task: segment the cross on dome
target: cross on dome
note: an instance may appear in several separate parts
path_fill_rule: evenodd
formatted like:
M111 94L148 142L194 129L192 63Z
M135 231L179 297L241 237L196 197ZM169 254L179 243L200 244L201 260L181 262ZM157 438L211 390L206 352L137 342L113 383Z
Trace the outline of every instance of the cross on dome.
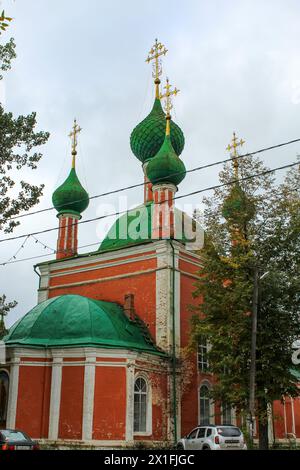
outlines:
M74 120L73 130L69 133L69 136L72 140L72 156L73 154L72 168L75 168L75 157L77 153L76 149L77 147L78 142L77 141L77 134L79 134L80 133L82 129L77 123L76 118Z
M231 152L230 155L232 157L234 166L235 174L236 179L238 176L238 163L237 159L238 155L237 148L243 146L243 144L246 142L242 139L238 140L236 136L235 132L233 132L232 144L228 144L228 145L226 148L227 151Z
M159 87L160 81L159 77L161 76L162 72L162 66L160 57L166 54L168 51L164 45L156 39L154 44L149 52L146 62L149 63L153 60L153 70L152 75L155 80L154 82L156 86L156 98L159 98Z

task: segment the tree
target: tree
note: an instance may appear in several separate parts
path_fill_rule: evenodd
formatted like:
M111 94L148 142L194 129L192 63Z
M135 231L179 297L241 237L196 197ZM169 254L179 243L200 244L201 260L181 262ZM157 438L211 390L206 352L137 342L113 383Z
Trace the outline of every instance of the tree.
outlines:
M22 178L17 177L18 172L23 172L25 168L36 169L38 163L42 156L38 147L46 143L49 137L49 133L40 131L36 131L36 113L32 113L26 116L22 116L14 117L12 113L5 110L3 105L0 102L0 230L6 233L11 232L20 222L14 219L20 212L28 210L39 202L44 185L34 185ZM12 37L6 44L0 44L0 71L4 72L10 69L12 60L16 57L14 41ZM0 31L5 31L11 18L5 16L3 11L0 20ZM10 308L16 305L14 302L7 304ZM3 315L2 317L2 328L4 328ZM4 76L0 75L0 81Z
M217 382L212 391L213 399L232 405L241 413L247 413L249 409L249 384L251 341L253 282L255 269L262 273L269 272L259 285L256 367L256 414L259 424L260 448L267 448L267 417L268 403L287 394L294 396L300 394L291 371L292 342L300 336L299 305L299 191L297 196L294 170L279 188L275 187L274 177L269 174L217 189L211 198L206 198L204 215L206 234L206 241L201 253L203 265L194 295L199 300L198 311L192 320L191 348L195 348L200 337L206 336L210 344L210 350L208 354L211 372L217 376ZM265 170L260 160L247 157L240 160L239 177L247 177ZM221 183L229 183L235 179L232 166L226 164L220 174Z
M17 301L10 302L6 302L6 296L4 295L0 297L0 341L7 333L7 331L5 327L4 318L12 308L13 308L17 305Z

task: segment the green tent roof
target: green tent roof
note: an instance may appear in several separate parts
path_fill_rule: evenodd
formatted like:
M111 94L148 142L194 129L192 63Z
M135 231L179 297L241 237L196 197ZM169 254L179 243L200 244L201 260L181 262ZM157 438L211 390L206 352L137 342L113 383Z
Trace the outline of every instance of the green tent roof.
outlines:
M20 320L12 326L4 340L7 346L44 348L51 347L83 347L120 348L157 354L163 354L155 346L145 325L140 321L130 321L120 306L115 303L91 299L80 295L64 295L51 298L37 305Z
M165 114L162 108L160 100L156 98L152 109L148 116L134 128L131 134L130 141L131 150L138 159L143 163L149 160L155 156L161 147L164 141L166 124ZM179 126L171 120L170 127L171 125L171 138L172 144L177 155L181 155L185 142L183 133Z

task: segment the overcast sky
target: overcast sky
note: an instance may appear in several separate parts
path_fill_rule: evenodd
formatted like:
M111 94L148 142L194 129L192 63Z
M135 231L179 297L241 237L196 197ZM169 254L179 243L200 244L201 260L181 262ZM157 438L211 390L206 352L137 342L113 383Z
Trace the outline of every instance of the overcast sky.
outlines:
M163 62L164 75L181 90L176 100L173 118L185 132L186 144L182 157L188 169L227 157L225 150L234 130L246 141L245 150L250 151L300 137L300 63L299 40L300 2L296 0L191 0L170 2L142 0L85 0L5 0L0 3L15 21L1 39L15 38L18 56L1 86L1 99L6 109L17 115L37 111L38 129L51 132L50 140L43 148L43 158L37 170L26 175L32 182L45 184L44 195L38 208L51 207L51 194L68 174L71 162L69 134L75 115L83 130L80 135L78 150L78 174L90 196L143 181L140 163L130 152L129 139L132 128L150 112L154 95L150 66L144 61L156 37L170 50ZM1 285L0 294L5 292L10 300L18 300L18 306L8 315L7 324L11 324L37 303L38 276L33 272L33 264L40 260L32 260L0 267ZM180 186L179 195L218 183L218 166L209 170L188 175ZM17 235L56 226L55 210L44 214L24 218L21 226L13 233ZM300 144L262 155L267 166L274 167L295 161ZM79 227L79 245L100 242L107 227L89 223ZM84 219L101 215L104 209L100 203L113 204L118 209L118 196L112 196L91 202ZM47 250L30 239L19 254L18 259L46 254ZM13 256L21 244L20 240L0 243L0 263ZM144 199L142 189L127 191L129 205L138 204ZM57 232L38 236L40 241L55 248ZM181 202L200 202L199 197Z

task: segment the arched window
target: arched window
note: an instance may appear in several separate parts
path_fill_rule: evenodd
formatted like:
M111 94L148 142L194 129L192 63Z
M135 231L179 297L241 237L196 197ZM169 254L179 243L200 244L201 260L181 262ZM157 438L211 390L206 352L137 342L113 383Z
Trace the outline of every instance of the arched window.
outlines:
M147 413L148 389L147 384L145 378L139 377L135 380L134 391L134 432L146 432L147 428Z
M7 415L8 394L9 386L9 377L6 371L0 371L0 424L5 424Z
M207 385L202 385L200 388L199 393L199 397L200 417L200 425L209 424L210 424L210 404L209 389Z

